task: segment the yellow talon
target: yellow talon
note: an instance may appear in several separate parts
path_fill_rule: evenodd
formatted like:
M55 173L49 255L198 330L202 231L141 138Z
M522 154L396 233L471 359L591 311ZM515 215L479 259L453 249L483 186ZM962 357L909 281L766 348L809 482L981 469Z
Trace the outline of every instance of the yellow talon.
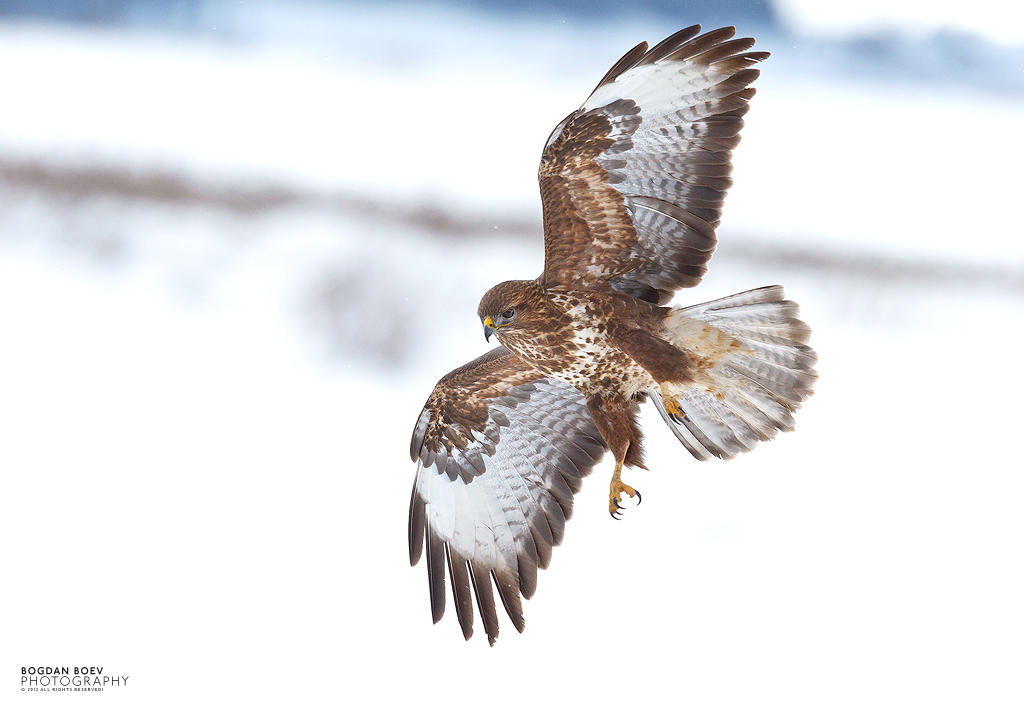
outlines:
M661 384L660 387L663 407L669 416L679 424L686 418L685 412L675 398L666 388L665 384Z
M616 463L612 479L610 483L609 504L609 512L613 518L619 520L620 511L622 507L620 506L619 499L622 493L626 493L631 498L638 497L638 504L642 498L639 492L621 481L621 475L622 463Z

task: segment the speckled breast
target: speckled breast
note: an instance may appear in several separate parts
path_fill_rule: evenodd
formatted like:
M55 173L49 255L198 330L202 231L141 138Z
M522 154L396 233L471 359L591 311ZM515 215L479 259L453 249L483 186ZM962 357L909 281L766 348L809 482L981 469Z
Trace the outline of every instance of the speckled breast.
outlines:
M606 319L597 308L597 303L571 294L551 293L548 300L568 315L572 322L558 330L526 339L502 340L503 344L523 358L555 378L579 389L587 396L620 395L630 397L656 383L650 374L611 342L607 329Z

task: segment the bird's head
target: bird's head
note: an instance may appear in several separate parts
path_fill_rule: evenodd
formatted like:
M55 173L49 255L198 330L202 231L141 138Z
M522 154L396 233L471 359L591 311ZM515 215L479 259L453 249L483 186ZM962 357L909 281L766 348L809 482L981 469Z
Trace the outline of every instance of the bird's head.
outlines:
M484 328L485 338L489 340L491 335L497 332L500 338L512 333L529 331L531 323L537 323L536 319L543 306L543 296L541 287L534 281L507 281L493 287L483 297L478 308L478 314Z

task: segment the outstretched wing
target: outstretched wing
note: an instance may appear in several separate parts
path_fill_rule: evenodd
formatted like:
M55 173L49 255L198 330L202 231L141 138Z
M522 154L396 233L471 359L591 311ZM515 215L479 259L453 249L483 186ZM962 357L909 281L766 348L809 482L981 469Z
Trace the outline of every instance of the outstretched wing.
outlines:
M566 519L571 517L573 497L605 450L581 392L529 368L516 357L500 347L441 378L420 414L412 438L411 455L418 464L411 500L409 524L410 561L414 566L420 559L425 539L430 597L434 623L443 616L445 605L445 562L451 581L457 616L466 639L473 634L472 586L479 610L491 646L499 634L492 580L509 617L520 632L524 626L520 595L530 599L536 588L537 568L547 568L553 546L561 543Z
M676 289L698 285L717 243L715 233L726 191L731 185L731 153L736 144L759 71L749 67L768 57L768 52L750 52L754 39L733 39L735 28L722 28L699 36L699 24L676 33L648 52L644 42L618 60L584 104L555 128L544 149L539 172L545 226L545 268L541 278L545 286L610 289L655 303L665 303Z

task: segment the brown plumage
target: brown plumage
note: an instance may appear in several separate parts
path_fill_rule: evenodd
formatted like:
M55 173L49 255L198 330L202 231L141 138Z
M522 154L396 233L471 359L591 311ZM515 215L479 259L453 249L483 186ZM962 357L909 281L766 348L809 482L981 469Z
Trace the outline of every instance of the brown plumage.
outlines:
M609 513L618 518L621 494L640 496L620 480L622 467L644 467L637 405L650 396L672 432L697 459L730 458L792 427L792 414L812 391L816 355L806 344L810 332L779 286L766 287L691 307L664 307L677 289L699 284L716 244L715 232L730 179L730 161L758 72L751 67L768 55L751 51L753 39L734 39L732 27L700 35L696 25L673 35L650 51L642 43L617 62L586 101L555 128L544 147L539 173L544 220L545 266L537 280L501 282L482 298L478 311L488 339L493 333L502 346L443 377L418 417L410 452L418 464L410 511L410 558L415 565L426 545L432 612L436 623L444 612L445 564L451 580L458 618L466 639L473 633L472 589L491 645L499 632L491 581L516 628L524 628L520 596L531 597L535 590L537 569L548 566L553 545L560 544L574 495L606 449L615 460L609 495Z

